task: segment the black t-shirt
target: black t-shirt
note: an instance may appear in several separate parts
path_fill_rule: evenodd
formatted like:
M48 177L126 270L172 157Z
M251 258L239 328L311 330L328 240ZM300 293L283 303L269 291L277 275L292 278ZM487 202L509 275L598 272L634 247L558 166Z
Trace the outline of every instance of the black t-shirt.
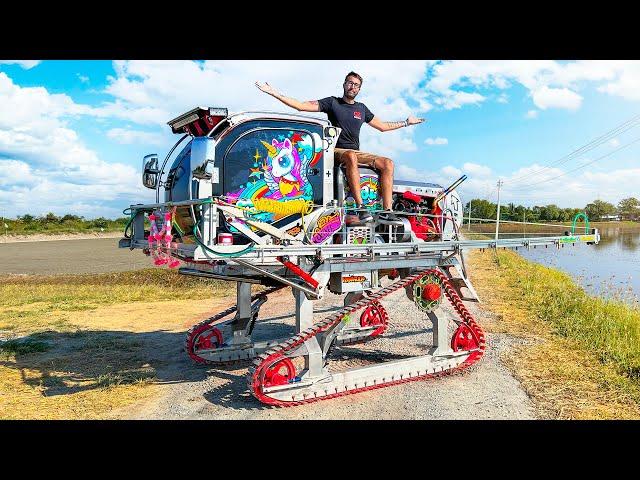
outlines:
M320 108L320 111L326 113L331 124L342 129L342 130L335 147L339 148L359 150L359 135L361 127L364 122L368 123L374 118L374 114L362 103L358 102L351 104L345 102L343 98L333 97L328 97L318 100Z

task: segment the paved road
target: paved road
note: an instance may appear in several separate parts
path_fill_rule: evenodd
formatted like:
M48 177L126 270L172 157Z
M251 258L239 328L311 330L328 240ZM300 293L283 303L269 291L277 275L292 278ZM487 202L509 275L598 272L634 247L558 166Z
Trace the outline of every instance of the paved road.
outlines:
M118 238L96 238L96 239L6 243L0 243L0 274L61 274L98 273L132 270L153 267L152 261L139 250L118 249Z

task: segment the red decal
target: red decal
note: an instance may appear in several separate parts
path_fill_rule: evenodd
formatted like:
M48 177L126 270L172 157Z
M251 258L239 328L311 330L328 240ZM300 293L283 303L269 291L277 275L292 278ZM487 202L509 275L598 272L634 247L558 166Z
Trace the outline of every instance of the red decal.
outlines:
M361 114L361 112L359 111L354 111L354 118L360 120L362 119Z

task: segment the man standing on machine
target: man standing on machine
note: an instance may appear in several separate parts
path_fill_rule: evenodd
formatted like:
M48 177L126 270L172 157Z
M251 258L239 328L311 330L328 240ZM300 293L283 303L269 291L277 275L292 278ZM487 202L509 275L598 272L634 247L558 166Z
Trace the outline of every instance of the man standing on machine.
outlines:
M377 130L383 132L422 123L425 119L409 116L405 121L386 122L379 119L363 103L354 101L360 91L363 81L360 75L352 71L345 78L342 98L331 97L303 102L283 95L267 83L256 82L256 86L262 91L274 97L283 103L299 111L327 113L330 123L342 129L334 150L334 161L345 165L348 184L356 203L356 211L347 211L347 223L352 225L357 223L361 224L373 221L373 217L362 205L358 164L367 165L379 172L379 180L384 211L388 211L378 217L384 220L397 220L397 217L390 212L392 208L392 194L394 165L392 159L364 152L359 150L359 135L362 124L367 123Z

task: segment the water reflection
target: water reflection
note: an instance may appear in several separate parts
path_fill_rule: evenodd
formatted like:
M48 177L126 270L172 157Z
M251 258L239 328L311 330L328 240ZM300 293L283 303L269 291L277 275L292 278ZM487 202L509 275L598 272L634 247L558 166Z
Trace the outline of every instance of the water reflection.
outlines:
M556 268L570 274L589 293L607 298L618 299L638 305L640 293L640 229L632 230L616 227L599 228L601 239L599 244L590 246L583 244L567 245L560 249L550 248L539 248L528 251L523 249L517 250L523 257L549 267Z

